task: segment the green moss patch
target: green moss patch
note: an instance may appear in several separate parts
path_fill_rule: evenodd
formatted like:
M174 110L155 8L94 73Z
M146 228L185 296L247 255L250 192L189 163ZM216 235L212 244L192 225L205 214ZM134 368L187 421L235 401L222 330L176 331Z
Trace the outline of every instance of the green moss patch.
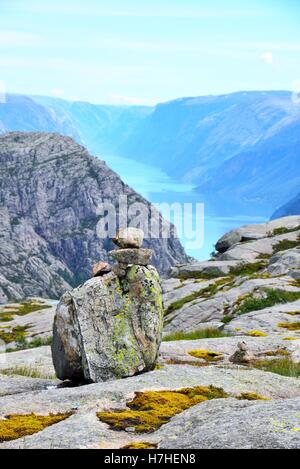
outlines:
M51 415L45 416L41 416L33 414L15 414L6 416L4 420L0 420L0 442L9 441L24 437L28 435L34 434L43 430L47 427L57 423L64 420L69 417L72 413L67 413L63 414Z
M232 335L216 328L204 328L206 329L201 329L190 332L184 333L186 332L177 332L171 333L167 335L162 340L168 342L171 341L188 340L192 340L212 338L218 338L229 337Z
M221 353L213 351L207 350L193 350L189 352L188 352L190 356L192 356L199 359L203 359L209 362L215 362L220 360L224 357L223 356Z
M257 298L252 295L247 296L244 301L242 301L237 310L237 313L240 315L248 313L254 311L260 310L271 307L277 304L282 304L292 302L300 299L300 292L294 292L282 290L272 289L264 289L265 294L265 298Z
M133 400L127 403L127 409L108 412L103 412L97 413L97 417L103 422L109 424L114 430L124 430L129 427L133 427L137 433L146 433L155 431L177 414L195 405L211 399L230 397L222 389L211 386L207 387L198 386L193 388L186 388L176 391L159 391L137 392Z

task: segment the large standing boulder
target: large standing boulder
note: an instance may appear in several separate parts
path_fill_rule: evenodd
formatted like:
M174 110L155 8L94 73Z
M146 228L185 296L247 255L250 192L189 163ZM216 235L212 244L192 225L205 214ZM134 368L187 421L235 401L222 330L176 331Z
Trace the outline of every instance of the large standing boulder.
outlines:
M74 381L98 382L131 376L137 373L154 369L161 340L163 323L163 310L161 288L158 274L155 268L151 266L132 265L127 267L125 277L119 277L113 272L89 280L84 284L73 290L64 294L58 306L54 322L54 328L52 349L53 361L57 376L62 380L68 379Z

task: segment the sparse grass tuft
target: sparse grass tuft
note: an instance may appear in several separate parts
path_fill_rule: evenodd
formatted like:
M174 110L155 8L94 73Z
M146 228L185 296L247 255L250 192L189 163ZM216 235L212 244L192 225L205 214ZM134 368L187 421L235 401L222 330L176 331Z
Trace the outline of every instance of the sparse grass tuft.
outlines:
M292 292L283 290L271 289L265 289L266 296L263 298L256 298L253 296L249 296L242 302L237 311L239 315L245 314L254 311L261 310L266 308L271 307L277 304L282 304L292 302L300 299L300 292Z
M15 348L8 348L7 347L6 352L13 352L17 351L22 350L37 348L43 346L48 346L52 344L52 337L44 338L36 337L36 338L30 341L24 339L20 341L18 341Z
M252 366L263 371L275 373L283 376L294 377L300 377L300 363L295 363L289 358L281 358L283 359L265 360L256 361Z
M205 299L210 297L217 293L220 287L228 285L231 281L231 277L223 277L207 287L199 290L199 291L194 292L189 295L185 297L181 298L173 303L166 309L165 314L166 316L172 312L181 308L186 304L191 302L199 298Z
M249 276L254 274L260 271L266 267L266 264L263 262L256 262L254 263L250 263L241 265L230 269L230 275L239 276Z
M290 229L289 229L285 227L280 227L273 230L272 236L282 235L285 234L293 232L298 231L300 230L300 226L297 226L297 227Z
M216 328L208 328L204 329L201 329L186 333L184 332L177 332L171 333L167 335L163 338L163 341L168 342L172 341L187 340L194 340L201 339L216 338L229 337L232 335L230 334L222 331Z
M6 306L3 307L3 311L0 315L8 313L10 315L15 315L22 316L38 311L51 308L51 305L44 304L28 300L27 301L23 301L18 307L8 306L10 305Z
M31 326L17 326L15 327L9 331L0 331L0 340L4 341L6 344L14 342L21 342L24 340L27 333L26 331Z
M47 374L43 373L36 368L24 366L16 366L16 367L0 370L0 374L2 374L8 376L20 376L38 379L43 379L47 380L56 379L55 375L53 374Z
M296 241L294 241L285 239L280 241L275 245L273 247L273 254L275 254L278 252L287 250L295 248L300 246L300 239L299 235Z

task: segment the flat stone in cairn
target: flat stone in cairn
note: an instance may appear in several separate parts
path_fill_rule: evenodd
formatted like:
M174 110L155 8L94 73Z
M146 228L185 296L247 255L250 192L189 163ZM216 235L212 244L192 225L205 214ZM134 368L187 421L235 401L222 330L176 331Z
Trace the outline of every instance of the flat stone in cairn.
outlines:
M112 270L110 265L108 263L104 262L99 262L94 265L93 264L92 271L93 277L96 277L104 275L108 273Z
M152 255L153 250L149 249L137 249L131 248L133 249L118 249L110 251L109 255L117 262L120 264L131 265L138 265L145 266L149 265Z

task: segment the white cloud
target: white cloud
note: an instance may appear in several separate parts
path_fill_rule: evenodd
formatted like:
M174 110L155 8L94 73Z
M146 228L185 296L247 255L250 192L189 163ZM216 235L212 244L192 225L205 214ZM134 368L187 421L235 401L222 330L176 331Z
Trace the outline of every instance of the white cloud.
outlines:
M111 104L116 105L150 105L150 106L155 104L157 103L152 100L135 97L131 97L119 95L112 95L111 94L110 99Z
M59 88L55 88L50 91L50 92L52 96L59 97L63 96L65 92L64 91L64 90Z
M274 62L274 58L273 53L269 52L264 52L266 53L263 53L260 57L263 62L268 65L272 65Z

